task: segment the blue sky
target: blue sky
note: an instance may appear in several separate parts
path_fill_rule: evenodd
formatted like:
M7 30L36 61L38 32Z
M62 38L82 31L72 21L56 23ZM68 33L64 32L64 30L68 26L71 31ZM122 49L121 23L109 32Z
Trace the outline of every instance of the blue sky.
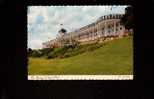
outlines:
M56 38L57 33L58 35L58 31L61 27L60 24L63 24L63 27L69 32L73 30L89 24L95 21L100 17L104 15L117 13L122 14L124 14L125 8L128 6L113 6L112 10L111 11L111 6L28 6L28 15L27 13L28 22L27 26L28 30L28 48L37 49L43 48L42 47L42 43L49 40Z

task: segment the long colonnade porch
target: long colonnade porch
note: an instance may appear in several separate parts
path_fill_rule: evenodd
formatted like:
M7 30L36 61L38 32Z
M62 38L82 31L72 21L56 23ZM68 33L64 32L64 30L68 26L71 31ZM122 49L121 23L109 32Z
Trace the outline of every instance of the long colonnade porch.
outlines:
M113 20L108 20L101 22L101 21L97 23L93 24L93 26L83 29L79 31L77 32L79 33L73 33L77 35L72 36L73 39L74 37L77 41L82 42L91 41L102 38L111 37L115 37L119 36L118 37L123 35L125 31L124 32L125 28L120 24L120 19L111 19Z
M59 37L56 39L50 42L50 45L48 41L48 43L44 43L44 46L48 45L48 47L53 45L60 46L64 46L66 42L63 42L66 41L70 40L69 41L73 40L77 41L81 43L92 42L97 40L101 40L107 38L113 38L120 37L124 36L128 34L128 32L125 28L120 22L120 20L123 15L124 14L112 14L114 15L109 15L103 16L99 18L98 19L98 20L90 24L80 28L81 29L77 29L74 31L70 32L66 34L61 37ZM67 44L68 43L70 42L67 42Z

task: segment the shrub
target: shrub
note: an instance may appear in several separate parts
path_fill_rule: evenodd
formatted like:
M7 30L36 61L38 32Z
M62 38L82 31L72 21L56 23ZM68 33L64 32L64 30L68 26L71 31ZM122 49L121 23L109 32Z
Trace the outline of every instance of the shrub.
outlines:
M62 58L64 57L64 55L69 47L65 46L61 48L55 48L54 50L47 54L47 57L48 59L57 57Z
M103 45L99 43L92 43L94 44L79 45L70 46L66 46L59 48L47 48L39 50L33 50L32 52L32 56L35 57L39 57L44 56L48 59L54 58L59 57L57 58L62 58L74 56L88 51L92 51L96 49L101 47Z
M42 55L42 53L38 50L33 50L31 54L31 57L41 57Z
M40 50L43 54L43 56L46 56L54 50L54 48L45 48Z

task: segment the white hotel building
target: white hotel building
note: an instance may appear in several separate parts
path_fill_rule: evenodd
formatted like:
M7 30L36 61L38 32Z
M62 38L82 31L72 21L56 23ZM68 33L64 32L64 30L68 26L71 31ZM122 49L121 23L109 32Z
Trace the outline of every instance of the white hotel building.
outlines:
M103 16L99 18L98 19L98 20L92 23L74 31L68 33L62 32L60 29L59 34L62 36L60 36L55 39L43 43L43 48L57 47L65 45L64 44L64 42L68 40L68 41L72 40L72 39L77 41L81 43L89 42L99 40L97 39L105 38L109 38L120 37L128 34L128 30L126 30L124 26L120 23L120 20L124 14L110 14L108 15Z

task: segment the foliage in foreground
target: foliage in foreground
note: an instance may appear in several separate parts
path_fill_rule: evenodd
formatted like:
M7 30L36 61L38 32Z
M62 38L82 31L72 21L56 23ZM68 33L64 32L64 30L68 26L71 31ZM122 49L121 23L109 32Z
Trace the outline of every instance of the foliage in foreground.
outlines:
M78 45L77 45L73 47L69 46L65 46L61 48L47 48L39 50L33 50L28 52L28 56L31 57L44 57L48 59L55 58L64 58L73 56L89 51L93 51L97 49L98 48L102 47L104 45L102 44L94 43L94 44Z

